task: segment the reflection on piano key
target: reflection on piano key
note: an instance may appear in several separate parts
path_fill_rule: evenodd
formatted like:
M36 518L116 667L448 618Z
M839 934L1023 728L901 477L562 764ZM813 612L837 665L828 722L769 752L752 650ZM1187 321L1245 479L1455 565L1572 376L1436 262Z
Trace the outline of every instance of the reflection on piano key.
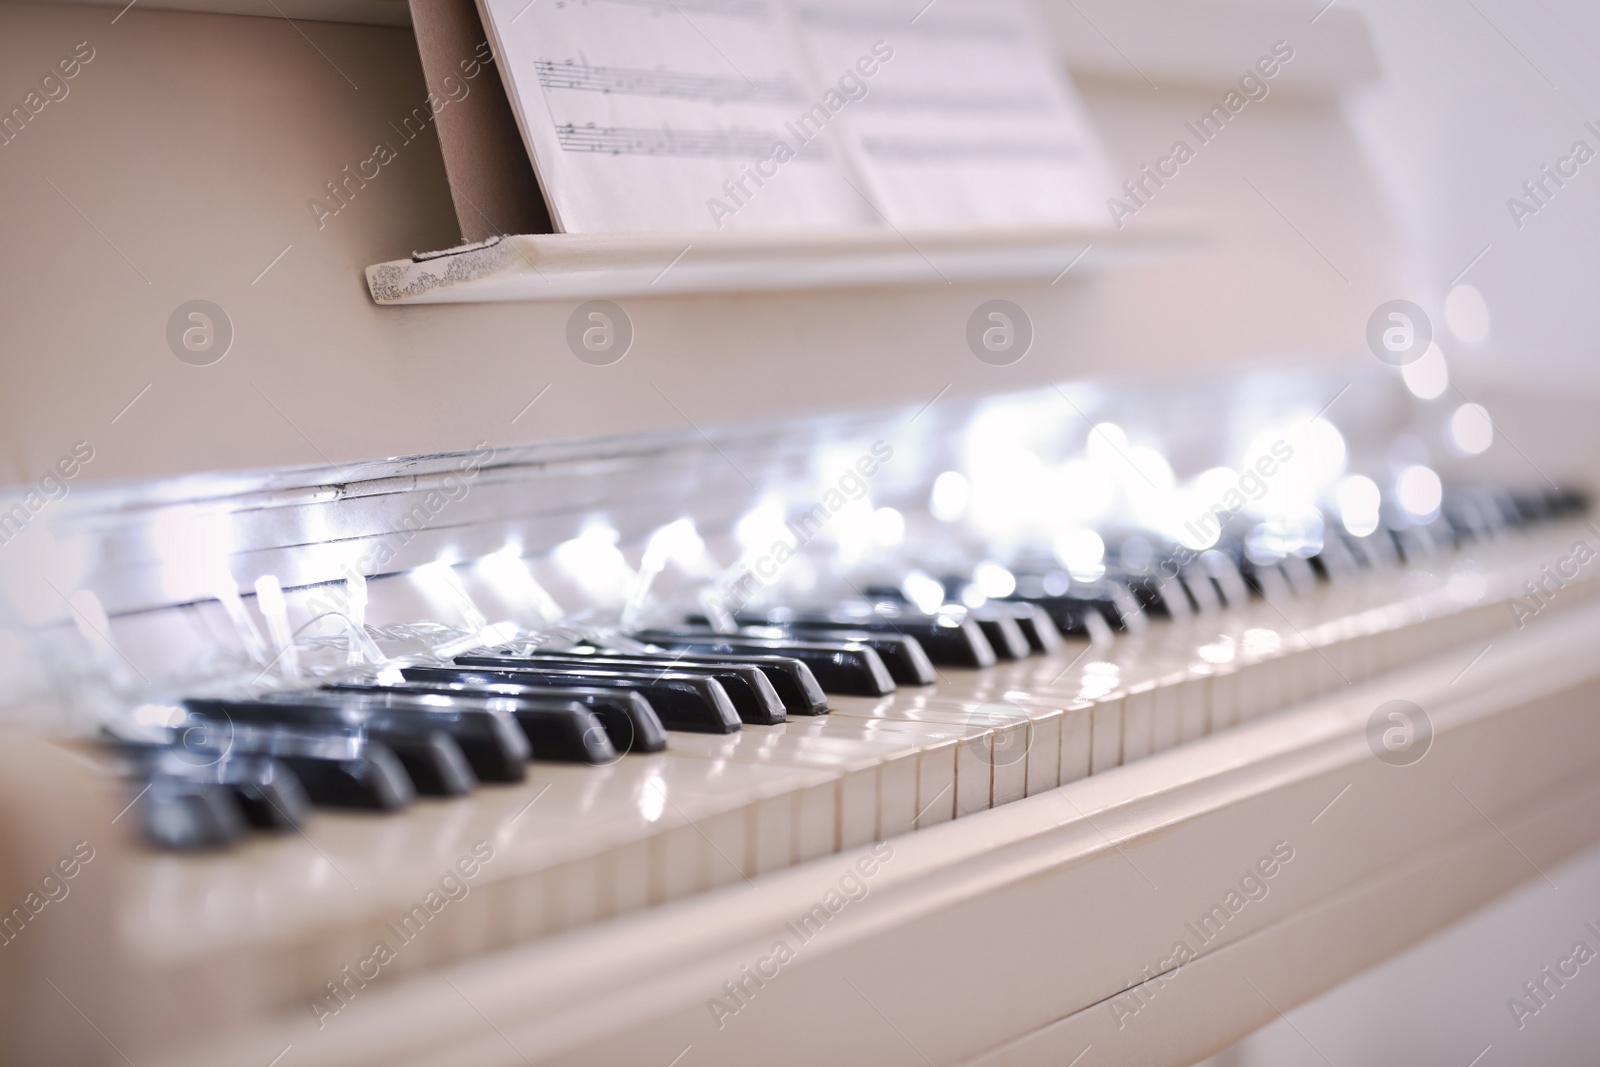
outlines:
M769 724L782 721L784 714L783 703L762 669L745 663L697 663L683 657L633 657L604 653L575 654L538 651L514 653L504 649L491 649L481 653L456 657L456 662L464 666L557 667L585 670L590 665L649 671L670 671L713 679L720 684L744 723Z
M562 688L491 681L454 667L419 667L402 668L400 673L406 680L423 686L509 697L541 703L551 701L576 703L594 713L605 730L614 752L656 752L665 749L666 738L663 726L653 707L642 693L624 688ZM544 753L536 747L535 758L562 758ZM519 703L517 714L527 727Z
M503 704L505 711L514 717L525 735L535 759L607 764L616 758L616 752L601 720L582 703L572 700L530 698L528 689L515 694L504 692L514 687L476 687L446 682L403 681L386 683L338 683L329 687L333 691L371 693L390 691L412 692L457 697L487 697Z
M784 638L777 628L748 628L740 633L724 634L704 627L686 626L681 628L640 631L633 635L638 639L665 648L735 655L744 652L756 655L775 654L804 663L824 693L876 696L894 691L896 681L871 643L866 640L804 641ZM930 664L928 684L932 681ZM864 639L871 635L857 634Z

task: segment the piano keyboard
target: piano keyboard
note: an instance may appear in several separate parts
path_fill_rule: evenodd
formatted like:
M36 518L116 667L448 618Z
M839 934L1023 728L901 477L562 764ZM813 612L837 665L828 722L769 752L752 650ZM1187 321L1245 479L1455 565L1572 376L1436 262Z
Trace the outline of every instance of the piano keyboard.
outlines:
M930 657L931 685L900 684L878 695L827 693L825 715L804 704L804 687L762 690L728 661L700 663L658 653L650 682L682 674L684 686L721 676L746 679L740 706L674 718L659 745L615 708L605 717L575 695L643 647L619 641L618 664L571 668L541 704L583 727L534 745L525 782L468 760L465 795L422 795L391 815L320 808L293 832L253 833L230 851L196 854L149 852L137 858L123 918L144 956L182 981L195 982L226 958L251 958L250 995L259 1004L335 1016L357 993L348 968L370 957L375 943L404 945L383 973L411 973L741 882L1049 791L1457 648L1473 654L1507 630L1528 581L1592 530L1564 514L1427 554L1413 541L1408 562L1378 563L1310 583L1251 579L1265 595L1213 599L1117 630L1041 639L1041 652L1018 626L1003 659L985 636L972 643L991 666L951 667L949 647ZM483 700L527 698L526 671L540 662L514 645L464 653L453 667L416 668L406 691L465 683ZM276 718L268 711L234 719L233 731L307 724L306 715ZM1596 587L1585 573L1552 602L1565 610L1586 603ZM858 639L844 659L858 668L876 658L879 685L890 668ZM826 645L832 632L795 629L771 644ZM635 634L656 644L683 639L694 627L675 626ZM880 636L897 670L917 672L920 660L897 660L893 632ZM871 686L868 671L832 675L839 685ZM407 914L428 925L428 936L408 939ZM368 687L323 701L372 697ZM775 700L781 721L759 721ZM906 615L908 630L937 620Z

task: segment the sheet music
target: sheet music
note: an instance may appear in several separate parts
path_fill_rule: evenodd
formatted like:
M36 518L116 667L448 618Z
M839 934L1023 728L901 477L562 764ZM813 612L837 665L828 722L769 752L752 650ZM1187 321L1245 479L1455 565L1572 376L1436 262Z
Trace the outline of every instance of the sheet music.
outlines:
M781 0L478 0L557 229L568 232L861 227L949 228L1050 223L1100 225L1114 183L1090 124L1024 0Z
M836 133L826 129L802 141L794 124L814 100L805 64L776 0L479 0L513 103L557 228L569 232L856 227L875 219L868 202L847 180L848 167Z
M882 39L893 42L894 53L863 102L840 115L839 127L863 186L891 224L906 228L1025 225L1042 223L1104 225L1106 198L1115 195L1115 178L1093 127L1028 0L913 0L909 7L904 0L794 0L795 19L814 70L820 74L847 65L863 40Z

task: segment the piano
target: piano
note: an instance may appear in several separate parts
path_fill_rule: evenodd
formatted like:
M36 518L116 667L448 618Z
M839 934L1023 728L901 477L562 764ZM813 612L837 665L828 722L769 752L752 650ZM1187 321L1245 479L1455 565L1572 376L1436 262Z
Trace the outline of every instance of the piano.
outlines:
M333 1064L1194 1064L1600 841L1596 525L1584 472L1500 443L1474 405L1367 347L1368 322L1401 288L1386 231L1361 220L1380 187L1356 156L1339 100L1377 72L1362 18L1347 11L1138 3L1142 34L1104 5L1044 5L1051 32L1119 161L1135 171L1153 138L1291 32L1297 51L1259 125L1232 127L1250 182L1192 171L1118 232L954 237L929 249L957 277L849 276L881 246L726 243L656 293L631 282L658 244L564 242L525 218L474 221L461 145L505 103L486 79L329 218L304 203L431 85L439 49L474 30L460 4L134 4L0 6L0 55L61 85L0 150L8 194L38 198L39 213L6 217L10 335L54 356L6 369L24 388L5 399L11 486L0 506L0 1050L5 1063ZM372 278L417 278L504 245L571 286L608 284L630 319L634 346L609 364L566 348L571 299L524 300L517 262L437 304L386 297ZM966 348L967 313L1000 296L1029 309L1034 348L1002 367ZM1297 174L1346 278L1266 199ZM1117 254L1039 276L1032 260L1073 244ZM804 283L751 266L809 257Z

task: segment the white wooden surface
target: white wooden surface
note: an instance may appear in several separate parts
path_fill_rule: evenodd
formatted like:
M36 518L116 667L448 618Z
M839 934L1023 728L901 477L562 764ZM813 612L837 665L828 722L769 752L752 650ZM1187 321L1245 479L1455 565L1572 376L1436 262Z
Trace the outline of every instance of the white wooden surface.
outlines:
M679 293L752 292L879 285L1032 280L1051 283L1072 270L1082 274L1113 264L1145 261L1201 244L1199 236L1179 231L1043 228L1022 230L923 232L908 234L895 230L653 233L515 235L459 250L372 265L365 271L373 300L384 305L578 299Z

